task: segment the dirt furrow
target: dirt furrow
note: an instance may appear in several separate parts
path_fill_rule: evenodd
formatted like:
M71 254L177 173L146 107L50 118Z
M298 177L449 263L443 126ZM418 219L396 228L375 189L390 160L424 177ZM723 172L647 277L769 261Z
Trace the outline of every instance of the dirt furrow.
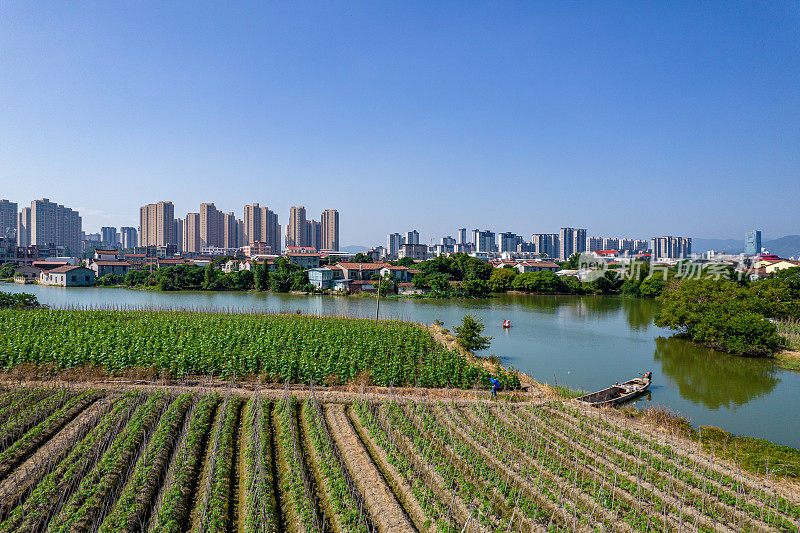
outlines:
M393 493L405 510L413 523L414 527L420 531L427 531L428 527L424 524L432 524L433 520L424 510L413 494L413 489L390 462L385 452L370 438L369 433L361 424L359 419L348 405L345 411L349 421L376 466L381 472L383 477L389 485Z
M119 395L109 395L92 404L65 426L23 463L9 474L0 484L0 508L10 508L17 495L26 494L47 472L51 466L59 463L69 452L72 448L97 422L100 417L109 411Z
M219 438L220 427L223 421L225 404L223 401L217 408L213 419L214 421L207 437L202 451L203 459L199 469L199 474L194 484L193 499L189 515L187 531L193 531L198 528L202 520L205 509L205 502L209 495L209 488L211 481L211 472L214 460L213 455L215 444Z
M346 531L339 517L335 512L330 502L330 496L335 489L328 481L321 471L323 459L320 456L314 444L309 437L310 431L306 418L301 414L300 419L301 434L303 437L302 445L306 452L308 459L308 466L311 473L315 479L315 483L326 527L335 533L343 533ZM302 409L308 409L309 405L304 403Z
M357 485L376 527L382 532L414 532L415 529L400 504L396 499L367 452L345 414L344 406L340 404L329 404L325 410L325 416L335 442L343 454L343 458Z
M234 525L232 530L241 533L246 532L245 523L247 516L246 500L247 496L247 483L248 477L246 471L247 464L246 459L247 450L249 445L245 428L245 424L249 423L251 409L253 409L253 398L243 405L238 427L237 442L238 455L236 457L236 467L233 473L234 477L237 481L234 488L236 495L236 500L233 509Z

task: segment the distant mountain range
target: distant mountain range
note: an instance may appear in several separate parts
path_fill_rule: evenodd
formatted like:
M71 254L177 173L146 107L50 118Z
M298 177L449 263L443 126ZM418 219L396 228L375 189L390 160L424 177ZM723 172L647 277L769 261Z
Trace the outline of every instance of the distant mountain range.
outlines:
M714 239L692 238L692 251L695 253L701 253L711 250L734 254L740 253L744 251L744 239L739 240L735 239ZM771 253L786 258L800 256L800 235L789 235L774 239L762 241L762 247L766 249Z
M762 242L762 247L766 248L769 252L784 258L796 257L800 257L800 235L790 235L771 240Z

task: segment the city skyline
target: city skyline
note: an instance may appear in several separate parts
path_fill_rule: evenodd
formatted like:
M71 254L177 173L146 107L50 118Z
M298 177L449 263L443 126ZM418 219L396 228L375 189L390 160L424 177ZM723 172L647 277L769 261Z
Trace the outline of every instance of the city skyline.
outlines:
M341 225L342 246L379 243L398 226L415 226L422 236L452 234L459 226L517 232L552 231L565 221L598 234L668 234L737 239L751 227L761 227L764 237L798 234L794 201L800 194L800 101L800 57L796 35L798 4L585 4L578 6L438 3L341 9L331 5L244 5L222 9L195 5L189 17L180 6L145 2L120 11L117 6L2 4L0 45L6 51L1 95L6 113L0 127L0 178L3 196L20 204L45 195L79 211L89 232L104 226L137 226L137 207L163 198L173 198L176 213L196 212L199 204L213 198L219 211L239 213L243 201L255 201L264 189L264 201L285 219L288 206L303 205L314 214L333 204L348 215Z

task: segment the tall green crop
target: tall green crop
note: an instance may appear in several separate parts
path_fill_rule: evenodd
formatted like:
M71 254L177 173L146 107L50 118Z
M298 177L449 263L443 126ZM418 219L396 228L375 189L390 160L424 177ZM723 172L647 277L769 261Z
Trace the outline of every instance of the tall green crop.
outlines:
M486 371L438 343L423 327L407 322L307 316L207 313L172 311L56 310L0 310L0 367L8 369L22 363L50 364L63 368L84 366L101 367L112 373L132 366L168 370L171 374L261 375L268 381L292 382L343 383L353 381L359 374L369 377L372 384L380 385L472 388L475 384L489 386ZM515 376L502 374L500 379L514 387Z

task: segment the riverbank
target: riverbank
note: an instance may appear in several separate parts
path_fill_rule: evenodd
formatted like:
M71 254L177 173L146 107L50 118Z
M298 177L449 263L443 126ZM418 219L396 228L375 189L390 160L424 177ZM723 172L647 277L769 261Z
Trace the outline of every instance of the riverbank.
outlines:
M779 366L785 369L800 372L800 351L792 350L784 350L775 354L775 359Z

